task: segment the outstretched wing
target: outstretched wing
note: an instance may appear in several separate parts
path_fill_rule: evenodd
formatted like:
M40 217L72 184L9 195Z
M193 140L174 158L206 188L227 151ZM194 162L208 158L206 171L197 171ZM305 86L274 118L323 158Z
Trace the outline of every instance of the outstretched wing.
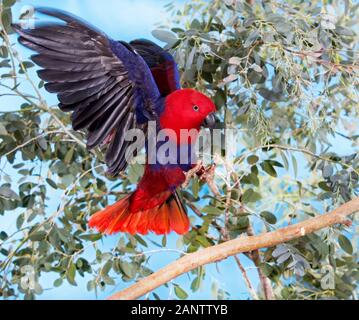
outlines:
M66 112L73 111L72 118L74 130L87 129L88 135L88 148L93 148L104 143L109 143L106 155L106 161L110 173L115 174L125 169L127 165L125 154L130 142L125 142L125 133L130 129L145 126L148 120L154 119L160 114L162 106L161 95L146 62L130 45L109 39L105 34L79 19L63 11L47 8L37 8L37 12L62 20L57 22L42 23L33 29L21 29L19 25L13 26L19 35L19 42L38 53L31 59L43 69L38 72L39 77L46 82L45 87L50 93L56 93L60 102L59 107Z
M177 90L181 89L179 72L178 67L175 61L173 56L167 51L163 49L156 44L148 40L141 39L130 42L130 45L135 49L137 53L141 55L151 70L153 76L161 93L162 97L166 96Z

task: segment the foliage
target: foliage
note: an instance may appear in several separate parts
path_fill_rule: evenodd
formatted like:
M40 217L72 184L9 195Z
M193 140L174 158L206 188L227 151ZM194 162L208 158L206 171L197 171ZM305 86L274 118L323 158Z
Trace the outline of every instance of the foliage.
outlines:
M195 224L190 233L177 241L179 254L184 254L253 232L267 231L317 215L350 200L358 194L359 168L357 124L358 112L358 66L357 26L359 5L348 1L233 1L205 1L195 0L178 10L173 2L165 5L174 23L170 26L162 26L154 33L174 54L183 72L181 81L185 87L194 87L213 97L226 128L238 128L240 149L234 161L229 160L223 149L215 158L217 166L215 181L222 195L213 197L204 183L195 178L182 194ZM86 151L83 133L71 131L69 116L45 102L43 85L35 75L32 62L21 58L10 26L13 1L3 0L1 8L0 87L1 110L0 115L0 215L16 217L16 228L10 232L0 225L0 295L6 299L22 296L31 300L42 293L41 278L45 273L58 274L53 287L59 287L66 281L76 287L76 279L82 276L91 277L86 290L97 291L122 282L128 282L151 273L150 251L155 245L160 255L168 250L166 236L158 241L151 237L119 235L117 244L109 250L103 250L101 244L106 238L88 229L86 223L90 215L129 192L141 175L143 168L135 163L119 180L106 176L101 150ZM354 218L352 224L336 226L277 247L261 251L259 261L250 255L260 272L271 281L276 299L355 299L358 277L355 225ZM191 281L184 289L174 283L173 291L180 300L190 297L188 290L197 292L206 278L206 268L201 268L190 275ZM214 299L236 298L236 292L227 292L213 283ZM346 139L350 153L338 155L332 145ZM7 101L14 101L18 106L9 105ZM149 298L160 298L154 292Z

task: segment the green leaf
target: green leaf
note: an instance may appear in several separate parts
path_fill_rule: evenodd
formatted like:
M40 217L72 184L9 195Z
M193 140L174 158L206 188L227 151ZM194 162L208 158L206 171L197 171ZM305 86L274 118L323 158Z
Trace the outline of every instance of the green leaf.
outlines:
M41 241L45 239L47 235L47 232L45 231L37 231L39 232L32 233L29 237L30 240L36 242L37 242Z
M246 216L242 216L240 217L239 217L237 222L236 227L240 229L247 229L249 225L249 218Z
M165 247L167 246L167 237L165 234L162 238L162 246Z
M249 203L259 201L261 199L261 195L253 190L254 189L249 189L245 191L242 197L242 201L245 203Z
M35 66L34 63L33 63L29 61L24 61L23 63L22 61L22 66L26 68L27 69L31 68Z
M259 90L259 94L265 99L272 102L279 102L284 100L282 93L277 93L273 91L263 88Z
M273 267L270 264L266 263L261 263L260 265L260 269L262 270L264 275L268 277L269 276L270 276L273 271Z
M131 184L136 184L144 173L144 167L141 165L136 163L130 166L127 177Z
M102 278L106 285L110 285L112 286L116 285L116 283L113 278L112 278L108 276L103 276Z
M71 262L66 273L66 276L69 283L74 286L77 286L77 283L75 281L76 271L76 267L74 263L72 262Z
M134 269L132 265L126 261L120 261L120 267L124 274L126 276L131 279L134 277Z
M73 175L69 174L64 176L61 178L61 183L62 187L65 187L65 189L71 185L74 181L75 177Z
M6 59L0 62L0 68L11 68L10 60L8 59Z
M91 281L88 281L87 285L87 289L89 292L94 290L96 286L96 282L93 280L89 280Z
M231 57L228 62L229 64L234 65L240 66L242 62L242 59L238 57Z
M16 0L2 0L2 3L5 8L9 8L13 6L16 2Z
M275 215L273 213L266 211L265 211L260 214L262 218L266 220L269 224L275 224L277 223L277 219Z
M351 242L348 238L343 235L339 235L338 240L340 247L347 253L351 255L352 253L353 255L353 248Z
M201 24L199 20L198 19L194 19L191 24L191 28L190 26L191 29L201 30L203 29Z
M334 169L332 165L330 164L324 166L322 172L323 178L328 178L332 176L334 172Z
M145 240L140 237L139 235L135 235L134 237L139 243L145 247L149 247L148 246Z
M0 135L6 136L7 134L8 136L8 132L5 127L1 122L0 124Z
M192 190L193 196L197 199L198 199L200 187L199 183L199 179L195 177L192 181Z
M200 277L196 277L193 281L191 285L191 290L194 292L198 291L200 287L201 283L201 279Z
M273 160L267 160L265 161L269 163L274 167L284 168L283 164L280 163L280 162Z
M258 187L260 183L260 182L258 178L257 174L253 173L252 173L248 175L243 177L242 179L242 183L245 184L251 184Z
M0 57L3 58L7 58L9 54L8 50L6 46L0 46Z
M202 209L202 212L212 215L219 215L223 213L223 210L220 209L213 206L208 206L210 205L206 206Z
M102 234L98 233L100 234L87 234L79 236L82 239L88 241L95 242L101 239L102 238Z
M9 236L5 233L7 232L2 231L1 233L0 231L0 239L1 241L5 241L8 237Z
M111 260L107 261L101 270L101 275L104 276L108 275L108 274L112 268L113 262L114 261Z
M16 222L16 226L19 231L21 229L25 219L24 214L21 214L17 217Z
M70 164L74 154L74 148L71 148L67 153L65 157L64 161L66 164Z
M161 300L159 296L155 293L154 292L152 293L156 301L157 300Z
M60 287L62 284L63 283L63 279L62 278L58 278L60 279L55 280L53 285L55 286L53 287Z
M11 27L12 19L12 14L11 9L7 8L4 8L1 15L2 26L3 24L5 31L9 34L13 33L13 31Z
M2 197L6 199L13 200L21 200L19 196L18 196L16 192L14 192L11 188L6 186L2 186L1 188L0 186L0 197Z
M205 236L200 236L200 235L195 238L195 240L199 243L200 243L202 247L206 248L212 246L212 245Z
M186 63L185 69L187 70L191 70L192 65L197 51L196 52L196 47L193 47L187 58Z
M263 71L262 67L260 67L260 66L256 64L253 64L248 68L252 69L258 73L262 73Z
M246 40L244 44L243 43L244 48L248 48L258 39L260 34L259 31L260 30L253 30L249 35Z
M249 157L248 158L247 160L250 165L252 165L256 164L259 160L259 158L255 155L253 155Z
M176 295L179 299L184 300L188 298L188 294L179 286L177 285L173 285L175 286L174 289Z
M219 89L218 89L215 96L214 100L216 105L218 108L219 109L225 105L227 101L225 92L223 90Z
M168 44L169 45L174 45L178 40L177 36L173 33L169 31L165 30L158 29L153 31L152 30L152 35L159 40Z
M48 178L47 177L46 181L52 188L56 190L57 188L58 190L58 186L57 185L52 179Z
M318 186L323 190L329 192L331 191L331 189L325 181L320 181L322 182L319 182Z
M289 170L289 164L286 154L282 151L280 151L280 155L284 163L284 166L287 171Z
M338 34L343 35L341 36L352 37L356 35L356 33L352 29L340 26L336 26L335 32Z
M276 171L272 165L267 161L266 161L262 163L261 166L264 171L271 176L276 178L278 176Z
M296 158L293 154L292 157L292 161L294 173L295 178L297 178L298 174L298 166Z

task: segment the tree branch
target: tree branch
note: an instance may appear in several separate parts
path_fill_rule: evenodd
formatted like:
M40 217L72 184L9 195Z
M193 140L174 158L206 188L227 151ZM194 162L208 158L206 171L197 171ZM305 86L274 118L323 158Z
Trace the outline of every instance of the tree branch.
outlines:
M109 300L126 300L137 299L181 275L204 265L220 261L240 253L253 251L258 249L272 247L277 245L303 236L333 225L345 223L347 216L359 211L359 197L344 204L338 208L328 213L318 216L297 224L288 226L281 229L256 236L241 237L230 241L189 254L170 264L149 276L140 280L132 286L111 296Z
M262 262L260 254L259 249L258 249L251 251L251 258L253 262L257 268L258 273L261 285L263 290L263 294L266 300L273 300L274 296L272 286L269 278L265 276L265 275L260 267L260 266ZM248 236L255 236L253 228L250 224L247 229L247 232Z
M251 283L246 271L241 262L238 256L234 256L234 258L241 272L246 286L249 292L254 300L259 300L258 296Z

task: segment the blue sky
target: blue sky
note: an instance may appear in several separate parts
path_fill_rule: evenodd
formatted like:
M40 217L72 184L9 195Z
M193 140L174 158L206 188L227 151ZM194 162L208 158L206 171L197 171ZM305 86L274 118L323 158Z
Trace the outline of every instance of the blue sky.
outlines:
M16 5L16 9L21 10L22 7L27 5L34 6L45 6L63 9L68 11L85 19L103 30L112 37L124 40L129 40L138 37L150 38L154 24L166 20L166 15L163 6L170 1L166 0L122 0L118 1L112 0L101 1L95 0L47 0L46 3L42 0L22 0ZM181 3L181 1L176 2Z

